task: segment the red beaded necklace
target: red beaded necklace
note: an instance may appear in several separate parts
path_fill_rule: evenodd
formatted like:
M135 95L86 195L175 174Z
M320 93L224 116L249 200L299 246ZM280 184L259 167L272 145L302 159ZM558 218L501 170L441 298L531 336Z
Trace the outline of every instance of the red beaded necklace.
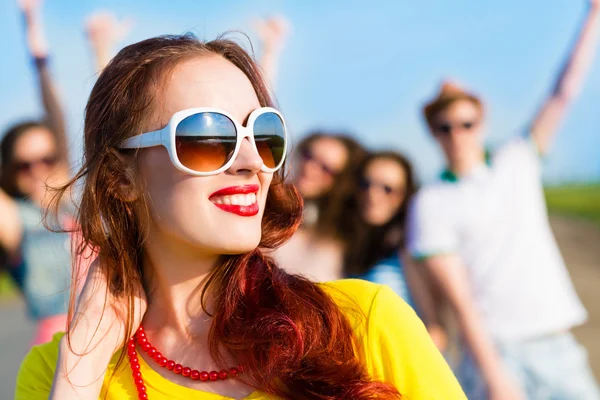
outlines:
M143 400L149 399L148 398L140 369L140 365L136 350L136 339L138 345L155 361L162 367L175 373L194 380L209 381L225 380L229 378L236 378L238 374L242 373L243 369L241 365L228 370L214 371L200 371L191 369L166 358L149 343L144 330L141 325L134 336L129 340L127 350L130 364L135 385L138 392L138 399Z

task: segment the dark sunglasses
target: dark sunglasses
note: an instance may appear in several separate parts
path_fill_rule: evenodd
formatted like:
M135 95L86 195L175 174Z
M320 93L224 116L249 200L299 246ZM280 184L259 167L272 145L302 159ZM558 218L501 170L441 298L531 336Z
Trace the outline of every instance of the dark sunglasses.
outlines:
M370 190L371 188L375 188L377 187L383 190L383 191L386 195L390 195L403 192L402 191L402 189L396 189L386 184L378 183L371 181L367 179L362 179L359 183L359 187L362 191L366 192Z
M32 171L35 166L42 165L48 168L54 167L58 162L58 156L48 156L36 160L26 161L19 161L15 162L15 168L17 172L28 173Z
M319 166L322 171L323 172L333 177L339 174L339 172L334 170L335 169L331 168L320 160L316 158L314 154L308 149L304 149L302 153L302 156L305 161L310 161L314 163Z
M448 135L458 128L459 128L465 131L470 131L478 124L474 121L467 121L461 122L456 124L444 123L437 125L434 129L435 133L439 134Z

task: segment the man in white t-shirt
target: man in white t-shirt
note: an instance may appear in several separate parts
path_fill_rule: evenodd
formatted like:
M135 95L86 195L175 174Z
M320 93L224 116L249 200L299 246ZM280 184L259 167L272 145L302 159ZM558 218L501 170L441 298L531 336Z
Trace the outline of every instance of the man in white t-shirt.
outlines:
M599 1L593 1L578 40L553 92L545 102L527 132L514 138L491 154L486 154L483 145L483 105L477 97L449 83L444 84L438 96L423 110L429 127L446 156L448 169L437 182L424 187L414 199L409 217L408 247L412 256L424 266L454 310L465 341L480 371L487 394L471 394L470 399L600 399L599 392L586 360L585 352L568 331L586 320L586 312L576 294L549 225L542 187L540 155L548 151L552 137L582 81L595 46L600 12Z

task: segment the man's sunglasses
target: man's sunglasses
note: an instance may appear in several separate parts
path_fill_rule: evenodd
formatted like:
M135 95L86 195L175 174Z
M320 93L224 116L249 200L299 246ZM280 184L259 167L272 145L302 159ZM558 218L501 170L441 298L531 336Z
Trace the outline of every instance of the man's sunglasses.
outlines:
M304 149L302 152L302 158L306 161L310 161L317 165L321 170L324 173L328 175L333 177L337 175L338 175L339 172L330 167L316 157L310 149Z
M47 168L51 168L55 166L59 161L57 156L53 155L52 156L48 156L40 158L36 160L24 161L19 161L15 162L15 168L17 172L25 173L29 173L37 166L41 165Z
M477 124L476 122L472 121L464 121L466 122L455 123L457 124L443 123L438 125L434 127L434 132L437 134L449 135L454 131L458 129L465 131L469 131L473 129Z
M243 140L247 137L263 161L262 172L276 172L283 164L287 149L287 129L283 118L277 110L269 107L263 107L252 112L245 127L224 111L211 108L195 108L183 110L174 114L167 125L163 129L134 136L124 141L120 147L122 149L135 149L162 146L166 148L173 164L176 168L191 175L200 176L216 175L230 168L238 154Z

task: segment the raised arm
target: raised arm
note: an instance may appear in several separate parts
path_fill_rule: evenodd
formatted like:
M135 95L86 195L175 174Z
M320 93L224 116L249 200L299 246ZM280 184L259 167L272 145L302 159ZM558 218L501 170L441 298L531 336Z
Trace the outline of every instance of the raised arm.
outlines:
M259 37L262 47L262 51L259 63L270 85L271 92L275 90L280 56L285 44L290 28L289 22L283 16L278 16L273 18L256 21L254 25L256 31Z
M55 83L53 80L48 67L48 44L44 33L41 15L41 6L42 0L19 0L19 5L22 11L27 40L27 45L38 76L39 89L45 113L45 120L52 132L56 137L59 153L64 160L68 160L67 147L67 142L66 123L64 115L64 111L60 102Z
M519 388L505 370L500 357L485 329L469 287L469 281L465 267L459 258L455 255L441 255L427 258L421 262L431 275L433 279L447 298L456 316L459 326L488 386L489 400L524 400L525 397Z
M542 154L547 153L550 147L554 136L566 114L567 108L577 96L588 71L597 47L598 32L600 20L600 0L590 0L588 10L577 39L552 91L533 120L531 131L532 138Z
M114 14L107 12L97 12L89 16L85 24L86 34L92 51L94 55L95 67L98 72L102 71L109 62L112 57L112 53L116 44L122 40L129 32L133 24L132 21L128 19L120 21L116 18Z

